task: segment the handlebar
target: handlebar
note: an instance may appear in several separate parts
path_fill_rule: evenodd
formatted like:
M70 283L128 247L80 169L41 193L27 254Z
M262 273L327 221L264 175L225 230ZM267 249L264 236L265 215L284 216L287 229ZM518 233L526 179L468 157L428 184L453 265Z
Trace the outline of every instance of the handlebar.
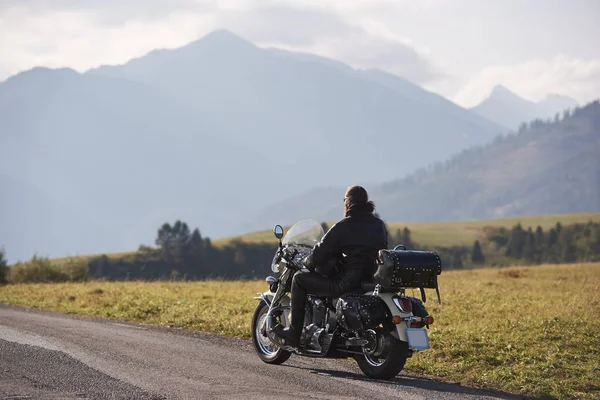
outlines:
M299 253L297 249L294 249L291 253L287 248L283 248L283 249L279 251L280 256L286 264L288 264L293 267L293 268L298 270L302 268L302 267L297 265L294 261L295 256Z

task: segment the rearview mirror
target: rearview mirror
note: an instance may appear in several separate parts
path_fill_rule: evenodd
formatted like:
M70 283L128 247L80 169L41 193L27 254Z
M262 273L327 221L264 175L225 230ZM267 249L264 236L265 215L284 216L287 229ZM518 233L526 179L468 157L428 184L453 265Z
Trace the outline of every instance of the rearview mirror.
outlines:
M273 231L277 239L281 239L283 237L284 231L281 225L276 225Z

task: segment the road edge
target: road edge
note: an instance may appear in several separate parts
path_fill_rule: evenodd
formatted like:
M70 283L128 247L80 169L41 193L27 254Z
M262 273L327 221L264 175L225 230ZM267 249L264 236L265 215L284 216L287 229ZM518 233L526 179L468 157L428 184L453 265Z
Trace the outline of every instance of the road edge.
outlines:
M229 335L225 335L213 332L205 331L189 328L159 325L150 323L137 322L115 318L111 318L89 315L64 312L43 309L34 307L17 305L0 302L0 308L12 309L17 311L49 315L78 320L109 324L116 324L129 326L133 328L140 328L201 339L221 344L229 345L234 344L240 347L252 348L251 338ZM450 385L454 385L486 394L531 400L537 399L537 397L524 394L505 391L486 386L456 381L433 375L421 374L404 370L397 376L428 381L441 384ZM338 360L355 365L354 359ZM381 380L371 379L375 382L379 382Z

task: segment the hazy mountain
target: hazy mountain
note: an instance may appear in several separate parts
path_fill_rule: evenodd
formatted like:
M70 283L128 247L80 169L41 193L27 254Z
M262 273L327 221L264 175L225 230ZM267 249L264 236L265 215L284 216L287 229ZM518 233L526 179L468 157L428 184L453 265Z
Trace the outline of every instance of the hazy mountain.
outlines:
M48 236L22 236L24 243L6 248L9 260L26 258L38 251L51 255L63 254L59 247L48 248L45 243L54 243L54 236L77 244L84 236L90 241L84 246L69 246L70 251L82 252L95 247L97 252L136 248L141 243L152 243L159 223L181 217L205 230L205 226L216 231L232 225L238 217L265 201L266 194L254 201L240 202L239 193L266 193L271 187L270 182L253 180L256 175L277 179L283 176L272 166L273 160L256 157L235 141L207 123L203 117L169 94L143 84L98 76L85 76L69 70L34 69L10 79L0 87L0 120L2 124L0 142L0 172L15 181L35 188L38 192L3 189L2 210L13 215L0 238L0 243L13 243L11 231L44 231ZM61 216L63 224L54 224L51 232L37 225L45 223L40 210L45 210L47 198L53 200L52 214ZM109 236L81 234L99 224L106 225L113 233ZM85 224L71 206L75 204L88 219ZM41 218L24 218L35 214ZM80 229L72 229L75 223Z
M286 198L320 186L391 179L473 145L484 143L505 129L403 79L377 71L361 71L321 57L260 48L226 31L218 31L179 49L154 51L120 66L105 66L81 74L69 69L34 68L0 83L0 172L14 182L35 187L37 191L3 192L3 204L14 216L0 238L0 243L14 243L5 249L10 260L27 258L41 249L49 255L61 255L65 251L43 246L57 237L69 244L88 237L91 242L67 248L70 253L94 247L97 252L136 248L140 243L151 244L160 224L180 218L212 237L244 232L244 220L277 198ZM38 237L23 235L17 244L7 238L14 230L33 231L45 219L22 217L37 214L47 199L52 199L51 213L60 217L64 224L52 224L52 232L41 229ZM80 231L99 225L114 233L91 238Z
M226 31L217 31L180 49L157 51L121 66L99 68L89 73L135 80L163 88L189 104L197 107L225 132L252 150L268 156L276 151L286 153L281 161L285 165L303 165L306 174L312 174L313 185L326 184L342 179L372 179L375 173L380 180L408 172L416 166L447 156L449 150L483 142L505 129L460 108L460 115L449 115L415 101L416 96L364 78L362 73L335 61L329 61L318 57L260 48ZM378 158L378 167L357 163L346 163L345 168L320 168L319 161L341 161L355 158ZM400 160L392 149L396 146L412 147L416 150L428 148L422 155L406 154ZM417 91L425 98L431 94L410 83L410 90ZM451 102L444 100L444 106L456 108Z
M567 96L553 94L549 95L543 100L537 103L529 101L520 97L501 85L496 85L489 96L477 106L470 108L473 112L490 120L514 130L518 129L521 124L538 118L544 120L548 118L554 118L557 112L561 114L563 111L577 106L577 102L573 99Z
M50 253L70 255L96 252L103 242L116 236L120 236L120 232L112 232L109 227L90 217L73 203L65 203L61 201L47 196L46 192L32 185L14 180L4 175L0 175L0 185L3 194L0 198L0 236L2 240L2 245L9 253L8 258L11 262L20 259L15 255L26 255L26 259L33 256L31 242L36 244L35 250L41 254ZM112 248L113 252L119 248Z
M546 123L540 121L518 134L500 136L486 146L479 146L461 152L444 163L438 163L407 176L381 185L367 187L376 203L378 212L388 221L444 221L495 218L533 214L580 212L600 212L600 103L597 101L575 111L574 115L558 122ZM271 205L262 213L258 214L263 221L276 220L284 225L309 215L320 220L339 220L342 207L338 197L343 194L345 187L341 186L311 192L299 197ZM286 202L293 205L287 214L281 214ZM253 224L258 225L260 221L255 220Z
M576 101L570 97L562 95L554 94L549 94L545 99L537 103L538 110L543 113L542 115L547 117L553 117L557 113L561 113L568 109L572 109L578 105Z

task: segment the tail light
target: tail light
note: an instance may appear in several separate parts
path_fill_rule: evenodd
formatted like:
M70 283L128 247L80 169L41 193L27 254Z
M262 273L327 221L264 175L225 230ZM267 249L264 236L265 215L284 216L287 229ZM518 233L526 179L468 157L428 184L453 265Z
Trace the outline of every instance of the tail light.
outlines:
M420 328L420 324L415 322L413 322L410 324L410 328Z
M409 298L404 297L400 298L401 297L393 297L393 301L398 308L403 312L405 313L409 313L413 311L412 303Z

